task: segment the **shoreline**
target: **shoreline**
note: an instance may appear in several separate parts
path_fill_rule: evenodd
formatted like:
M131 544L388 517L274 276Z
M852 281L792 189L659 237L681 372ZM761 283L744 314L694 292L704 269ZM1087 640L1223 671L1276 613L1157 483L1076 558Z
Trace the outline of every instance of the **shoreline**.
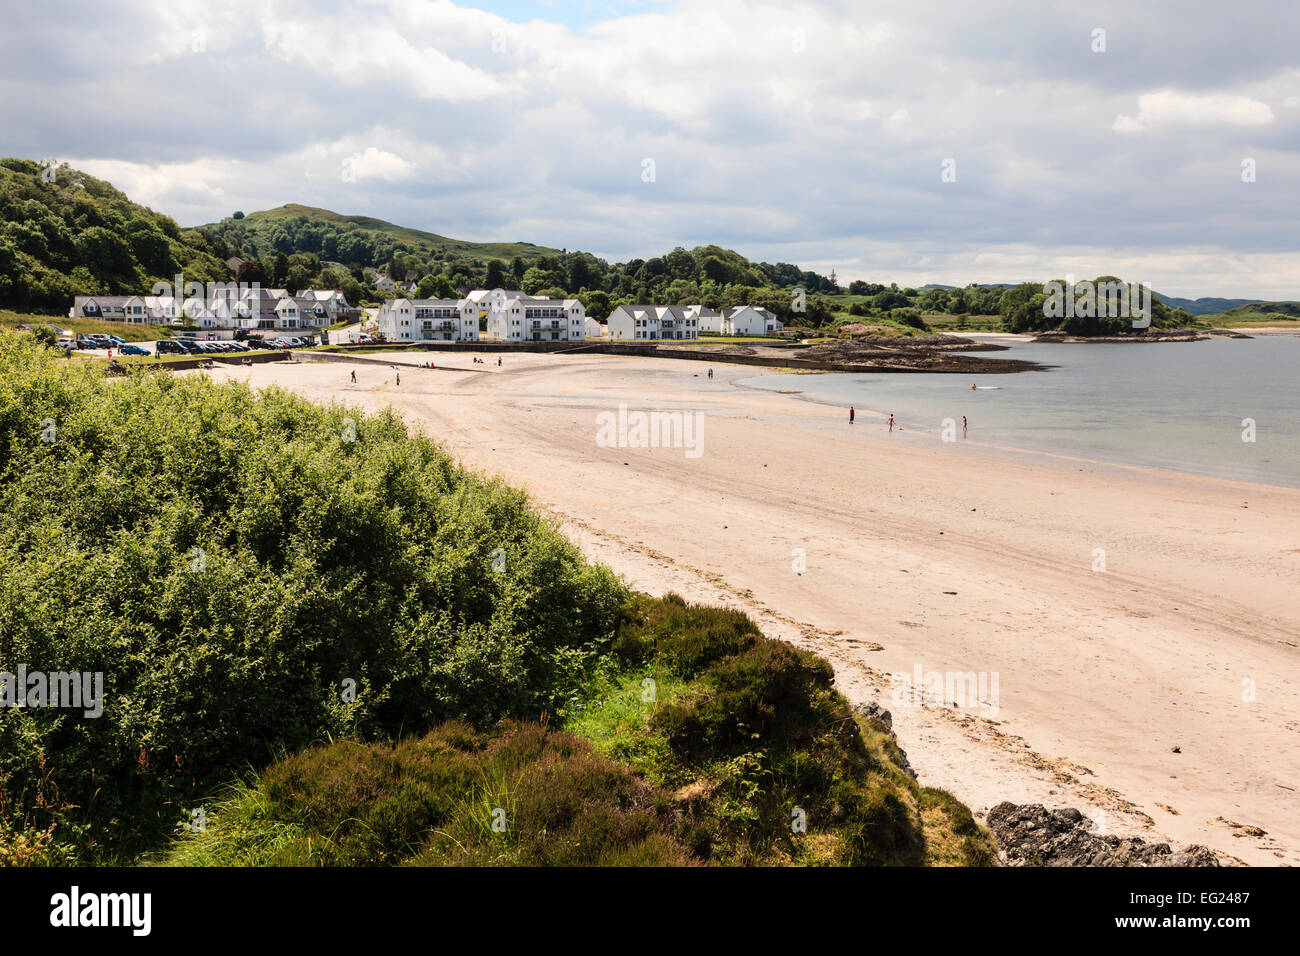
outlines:
M484 369L460 354L444 356L436 372L413 367L397 389L384 362L357 364L359 385L346 384L347 368L327 362L220 369L213 378L287 387L317 401L341 401L374 411L390 405L467 467L523 488L590 557L612 567L640 589L742 608L768 633L828 658L847 697L889 709L901 744L924 783L949 789L981 818L1000 801L1076 807L1106 832L1205 846L1251 864L1300 863L1300 824L1293 811L1300 765L1291 742L1300 723L1300 646L1295 619L1293 582L1300 567L1300 491L1082 461L1048 462L1039 453L993 454L986 448L945 446L871 428L854 431L826 404L782 402L780 393L732 385L749 370L721 365L713 381L670 359L520 355ZM594 415L621 402L642 408L707 409L704 455L691 460L678 449L598 447ZM999 675L997 707L897 698L896 675L927 671ZM1243 701L1243 679L1257 684L1257 700ZM794 552L803 552L803 572L791 565ZM1109 563L1096 571L1097 549Z
M1084 465L1099 469L1110 468L1136 473L1158 480L1164 476L1176 476L1192 479L1200 479L1232 485L1246 492L1253 490L1300 490L1300 477L1295 485L1250 480L1141 462L1069 454L1026 445L1005 444L978 439L964 440L964 445L988 450L990 454L1000 456L1031 455L1071 465ZM843 411L843 403L816 397L799 390L771 389L733 381L732 386L738 389L774 395ZM890 413L870 408L856 407L857 417L870 416L886 423ZM911 427L904 428L900 426L899 433L927 433ZM789 370L773 369L771 374L792 374ZM841 374L845 373L807 372L797 374Z

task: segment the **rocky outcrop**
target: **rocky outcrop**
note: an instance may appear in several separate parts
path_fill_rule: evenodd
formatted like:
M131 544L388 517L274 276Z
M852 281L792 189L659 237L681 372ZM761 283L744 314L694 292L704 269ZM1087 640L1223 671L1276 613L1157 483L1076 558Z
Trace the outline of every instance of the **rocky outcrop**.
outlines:
M889 711L884 709L877 703L873 701L855 704L852 708L855 713L881 724L889 733L893 739L894 746L897 750L897 761L899 765L914 781L918 778L908 759L906 753L898 743L897 737L893 730L892 723L892 716Z
M1038 804L1018 805L1003 801L988 813L987 824L997 838L1004 864L1012 866L1127 866L1169 867L1218 866L1214 853L1202 846L1190 845L1179 851L1173 851L1167 843L1149 843L1141 839L1092 832L1092 823L1075 808L1049 810Z

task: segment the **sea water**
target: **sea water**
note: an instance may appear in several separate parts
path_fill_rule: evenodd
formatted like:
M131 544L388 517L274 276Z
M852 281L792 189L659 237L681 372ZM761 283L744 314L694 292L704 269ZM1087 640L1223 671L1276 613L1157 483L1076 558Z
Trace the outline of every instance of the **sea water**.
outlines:
M963 415L968 419L970 440L1074 456L1254 482L1300 487L1300 336L1272 335L1248 339L1216 339L1187 343L1041 343L999 340L1011 348L986 354L992 358L1025 358L1055 367L1045 371L1007 374L885 373L767 374L741 380L740 385L773 390L798 390L805 399L889 415L903 428L942 434L945 419L953 419L959 437Z

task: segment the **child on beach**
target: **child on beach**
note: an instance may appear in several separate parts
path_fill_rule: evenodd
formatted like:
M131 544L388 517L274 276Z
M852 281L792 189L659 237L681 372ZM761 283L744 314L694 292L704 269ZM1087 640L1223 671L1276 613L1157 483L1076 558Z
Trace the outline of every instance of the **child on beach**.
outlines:
M854 424L855 411L854 407L850 405L849 416L849 420L850 424Z
M892 413L891 413L888 420L889 432L892 433L894 425L894 417Z
M963 439L965 439L967 435L967 417L963 415Z

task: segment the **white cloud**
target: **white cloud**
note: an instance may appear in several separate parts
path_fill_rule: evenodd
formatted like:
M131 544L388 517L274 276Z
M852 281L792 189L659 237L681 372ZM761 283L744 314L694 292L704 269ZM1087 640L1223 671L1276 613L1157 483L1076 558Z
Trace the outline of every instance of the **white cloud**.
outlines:
M451 236L605 250L617 260L712 241L757 258L836 270L843 277L960 283L1058 273L1075 248L1090 262L1149 266L1146 277L1170 293L1183 278L1207 293L1244 291L1243 282L1267 282L1256 264L1279 268L1269 293L1300 296L1300 270L1279 266L1297 247L1290 223L1274 212L1300 204L1300 157L1296 153L1300 76L1288 38L1300 30L1300 8L1271 10L1268 31L1246 17L1210 17L1206 0L1185 0L1178 15L1121 0L1096 0L1085 15L1069 0L990 0L975 6L932 0L669 0L623 5L631 14L572 4L524 23L445 0L147 0L123 8L86 1L58 21L16 7L0 37L0 125L13 155L66 157L188 225L292 201L373 216ZM1179 262L1196 260L1209 223L1221 268L1188 271ZM1109 48L1103 57L1088 49L1093 21L1107 23ZM109 70L88 51L130 51L129 65ZM1259 181L1243 185L1237 166L1242 155L1259 158ZM958 158L959 182L939 183L938 157ZM656 182L640 182L642 158L656 159ZM1143 38L1156 37L1179 57L1157 56ZM204 33L206 53L193 50L195 31Z
M406 179L413 175L415 168L410 162L395 154L369 146L364 152L351 154L343 162L344 174L351 173L355 181L380 180L391 182Z
M1267 125L1274 121L1274 112L1265 102L1245 96L1216 93L1210 94L1189 94L1166 90L1140 96L1138 102L1139 112L1134 116L1118 115L1113 126L1116 132L1129 133L1144 131L1150 128L1181 128Z

